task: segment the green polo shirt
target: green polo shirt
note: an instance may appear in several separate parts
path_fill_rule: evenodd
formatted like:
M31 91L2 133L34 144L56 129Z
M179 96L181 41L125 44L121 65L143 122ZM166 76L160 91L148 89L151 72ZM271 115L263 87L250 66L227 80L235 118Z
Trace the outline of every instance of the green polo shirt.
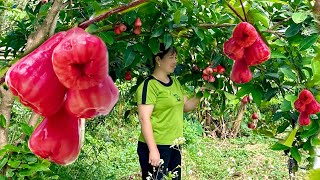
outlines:
M157 145L172 145L174 140L180 137L183 137L183 119L184 97L183 89L178 80L174 77L169 76L169 83L164 83L156 79L152 76L150 76L141 84L140 84L136 92L136 98L137 104L151 104L155 106L151 115L151 121L153 132L154 137ZM146 142L141 132L139 139L142 142Z

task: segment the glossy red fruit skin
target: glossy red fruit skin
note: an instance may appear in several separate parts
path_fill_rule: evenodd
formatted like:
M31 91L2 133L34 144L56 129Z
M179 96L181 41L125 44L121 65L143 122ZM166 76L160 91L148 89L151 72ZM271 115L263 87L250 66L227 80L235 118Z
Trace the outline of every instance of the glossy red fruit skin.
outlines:
M31 53L24 57L16 63L11 67L9 69L6 75L5 80L8 87L15 96L19 96L20 100L22 104L31 108L35 112L39 114L44 116L48 116L53 114L57 112L63 104L65 96L67 89L61 84L56 75L53 69L51 57L55 47L57 46L66 35L66 32L59 32L51 37Z
M240 45L242 47L248 47L250 46L257 40L258 34L255 28L249 23L245 22L240 22L235 28L233 32L233 38L234 38L236 43Z
M248 128L253 129L257 128L255 127L257 126L253 123L252 122L248 123Z
M259 119L259 117L257 113L253 113L251 118L254 119Z
M67 93L66 105L66 109L77 117L82 118L91 118L95 117L99 115L107 115L111 110L114 106L118 100L119 96L119 90L115 85L111 77L107 76L104 81L95 86L83 90L69 89Z
M269 48L264 42L260 36L258 36L257 40L249 47L245 48L244 58L247 64L247 65L251 66L258 65L270 59L271 53L270 49Z
M80 28L73 28L67 32L68 34L54 50L52 58L53 68L58 78L63 85L68 88L73 89L79 89L77 90L86 89L92 87L98 84L103 81L108 73L108 54L107 47L101 39L86 32Z
M301 101L305 104L309 104L310 103L314 100L314 96L313 95L309 90L305 89L303 89L299 95L298 97L300 101Z
M122 32L126 31L127 28L122 22L119 26L119 30Z
M81 146L80 139L81 139L80 130L80 119L74 116L67 112L63 106L57 113L51 116L45 118L34 131L31 136L29 140L28 145L31 151L36 155L42 158L47 159L55 163L62 165L67 165L73 163L77 158L79 154Z
M137 35L141 34L141 28L142 27L138 26L134 29L133 33Z
M130 71L127 71L125 74L125 80L129 81L132 80L132 76Z
M237 60L239 61L235 61L235 62L232 69L231 74L231 80L235 82L236 83L241 84L249 82L252 78L252 74L249 68L245 62L243 61L245 60Z
M203 74L208 75L209 75L213 74L214 70L212 69L214 68L208 67L203 70Z
M225 68L223 66L219 65L215 68L217 68L217 72L220 74L224 74L225 72Z
M303 126L307 126L310 125L311 122L309 116L306 112L301 112L299 116L298 121L299 125Z
M239 60L243 59L244 57L244 53L245 49L236 43L234 38L230 38L229 40L224 43L223 50L224 54L229 58L236 61Z
M320 108L320 106L318 102L314 99L313 101L306 105L306 110L304 111L308 114L317 114L315 113L319 112Z
M294 102L294 106L296 110L300 112L304 112L306 109L306 104L302 101L299 99L298 99Z
M137 27L141 27L142 25L142 23L139 17L137 17L134 23L134 26Z
M119 26L116 26L114 29L114 33L118 35L120 35L122 33Z
M214 82L215 80L214 76L213 75L209 75L208 80L208 82Z
M203 80L208 81L209 79L209 75L205 74L202 75Z
M250 96L248 95L246 95L246 96L242 98L241 102L244 104L246 104L250 102L251 100Z

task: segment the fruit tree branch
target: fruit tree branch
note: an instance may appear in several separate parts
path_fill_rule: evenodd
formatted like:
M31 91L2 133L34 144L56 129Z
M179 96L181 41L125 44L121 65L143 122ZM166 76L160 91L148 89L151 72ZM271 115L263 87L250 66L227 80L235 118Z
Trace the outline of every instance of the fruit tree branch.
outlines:
M226 1L225 1L228 6L237 16L239 18L244 22L246 22L246 20L242 18L240 14Z
M112 15L113 14L121 12L131 8L147 2L149 2L149 0L136 0L130 3L129 4L114 8L101 15L94 18L81 23L79 24L81 25L77 26L83 29L87 28L89 25L102 20Z

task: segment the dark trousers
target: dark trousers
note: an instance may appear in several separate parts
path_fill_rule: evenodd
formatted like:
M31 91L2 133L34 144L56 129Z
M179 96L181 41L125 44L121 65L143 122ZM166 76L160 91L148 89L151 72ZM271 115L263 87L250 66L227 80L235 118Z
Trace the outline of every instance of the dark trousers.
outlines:
M138 144L137 152L139 156L139 160L142 172L142 180L146 180L146 178L151 176L152 178L149 179L155 179L159 180L163 179L163 175L167 176L170 171L172 175L176 170L177 176L177 177L172 179L177 180L181 180L181 154L179 150L177 150L177 147L173 148L174 147L170 148L170 145L157 145L160 155L160 159L164 159L164 163L160 166L158 167L153 167L148 163L149 159L149 150L147 144L139 141Z

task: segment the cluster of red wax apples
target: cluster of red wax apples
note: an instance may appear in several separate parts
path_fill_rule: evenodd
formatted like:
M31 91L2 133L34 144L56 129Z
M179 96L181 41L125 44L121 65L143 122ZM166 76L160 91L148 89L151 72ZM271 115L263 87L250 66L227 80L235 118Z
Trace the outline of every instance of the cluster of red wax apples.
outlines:
M231 76L231 80L239 84L245 83L249 82L252 78L252 74L248 66L253 66L258 65L266 61L270 58L270 50L263 40L259 35L255 28L249 23L245 22L241 22L236 26L230 39L224 43L223 51L226 56L235 61L232 69Z
M220 74L224 74L225 72L225 68L219 64L219 65L213 68L210 66L209 66L203 70L203 72L202 76L203 80L210 82L214 82L215 80L214 74L216 73ZM192 68L195 69L195 67Z
M133 33L137 35L139 35L141 33L141 29L142 23L139 17L137 17L134 23L135 29L134 27ZM117 25L114 28L114 30L115 34L119 35L123 32L127 30L126 24L125 26L123 23L121 23Z
M107 47L101 39L88 33L82 29L78 28L73 28L69 30L57 33L51 37L36 49L13 65L8 71L5 79L6 83L13 94L18 97L23 105L31 108L34 112L44 116L44 120L40 123L31 136L29 142L29 147L33 153L40 157L62 165L70 164L76 160L80 151L80 118L93 118L99 115L107 115L111 110L118 100L119 92L112 79L108 74L109 63Z
M309 90L305 89L300 92L300 93L297 100L294 102L294 106L296 110L300 112L299 118L298 119L298 123L302 126L306 126L310 125L311 122L309 116L311 114L315 114L320 111L320 105L316 100L313 95Z

